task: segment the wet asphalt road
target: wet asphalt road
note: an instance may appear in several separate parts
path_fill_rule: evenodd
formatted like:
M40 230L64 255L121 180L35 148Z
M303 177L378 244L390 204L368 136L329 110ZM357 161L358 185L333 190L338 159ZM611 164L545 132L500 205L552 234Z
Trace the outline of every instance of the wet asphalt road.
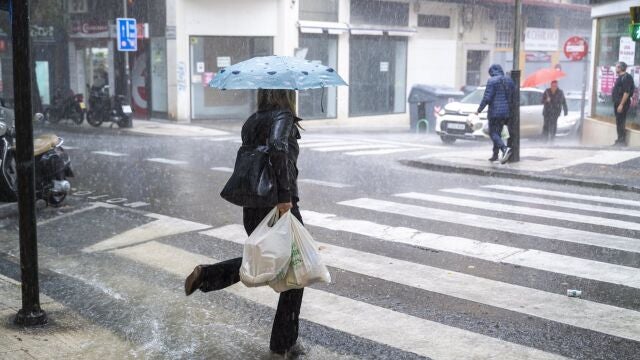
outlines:
M448 150L434 138L425 140L408 134L342 134L306 132L299 161L301 209L315 240L328 245L332 283L315 285L306 295L316 313L302 316L300 335L308 354L300 358L490 358L524 358L637 359L640 345L640 301L640 230L632 225L640 223L640 195L622 192L426 171L402 166L397 160ZM182 292L184 270L196 264L185 261L202 256L220 260L241 255L242 246L230 240L230 224L241 224L241 210L218 197L234 163L238 134L216 137L139 136L105 128L96 130L62 130L78 177L72 180L74 194L62 209L42 209L39 230L43 292L132 342L138 350L135 356L154 358L268 358L268 340L275 298L263 302L241 292L197 293L187 299ZM0 268L0 273L18 279L15 218L0 219ZM550 204L486 199L444 192L452 187L553 200ZM562 192L573 198L511 192L486 188L494 184ZM326 322L318 312L318 305L329 313L345 313ZM365 152L400 147L416 149L408 152L370 153ZM582 299L566 298L567 289L581 289ZM463 143L455 146L475 147L488 153L489 144ZM200 231L226 227L221 236L209 236ZM168 225L148 230L156 221L167 221ZM441 198L426 199L408 193L436 195ZM573 194L602 197L598 199L576 198ZM518 206L506 211L503 205ZM320 302L327 296L335 301Z

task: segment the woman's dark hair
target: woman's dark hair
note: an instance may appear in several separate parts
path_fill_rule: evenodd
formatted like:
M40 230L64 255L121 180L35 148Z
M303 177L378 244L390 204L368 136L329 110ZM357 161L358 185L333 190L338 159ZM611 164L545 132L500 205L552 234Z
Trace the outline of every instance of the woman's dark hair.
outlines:
M296 95L294 90L278 89L258 89L257 100L258 111L265 111L277 109L286 109L291 111L294 116L296 116Z
M300 119L297 117L296 110L296 95L295 90L279 89L259 89L257 95L258 111L267 111L277 109L285 109L291 111L294 118L294 122L298 128L304 130L304 129L299 123Z

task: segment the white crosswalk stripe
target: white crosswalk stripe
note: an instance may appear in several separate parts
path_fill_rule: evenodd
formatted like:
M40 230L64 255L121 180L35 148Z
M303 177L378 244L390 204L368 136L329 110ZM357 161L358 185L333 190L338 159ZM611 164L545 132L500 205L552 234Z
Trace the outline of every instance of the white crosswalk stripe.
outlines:
M513 214L524 215L577 222L586 224L622 228L620 229L640 230L640 223L624 221L581 214L568 213L564 212L504 204L502 203L482 201L460 198L448 197L422 193L412 192L394 195L399 197L443 204L461 206L476 209L501 212L505 212Z
M544 189L540 189L524 187L500 185L489 185L484 187L493 189L525 193L564 198L593 201L601 203L606 203L620 205L624 205L636 207L640 207L640 201L630 200L599 196L588 195L565 192L555 191Z
M444 192L462 195L501 200L520 202L535 204L552 206L578 210L582 210L596 212L637 217L640 217L640 210L627 209L621 208L597 205L575 202L525 196L502 193L485 191L474 189L453 188L439 190Z
M369 150L345 152L346 155L354 156L377 155L383 155L400 153L409 152L421 151L425 149L419 148L393 148L389 149Z
M438 359L467 359L471 350L475 358L526 359L563 359L563 357L549 353L430 321L311 288L306 288L300 317L319 324L420 355ZM179 248L154 242L112 251L113 253L164 271L168 271L178 276L184 277L190 272L195 264L215 263L217 260L185 251ZM224 290L230 293L269 307L274 307L277 303L277 295L269 288L247 288L239 283ZM384 324L385 330L379 331L380 324Z
M448 252L494 262L505 263L606 282L632 287L640 288L640 269L573 257L536 250L519 248L458 237L423 232L414 229L402 227L392 227L368 221L347 219L331 214L325 214L312 211L302 211L305 224L332 230L354 233L376 239Z
M161 163L165 164L174 165L184 165L189 163L186 161L176 160L161 158L148 158L150 159L146 159L146 161L153 162Z
M374 199L362 198L338 203L341 205L416 218L443 222L511 233L518 235L524 235L588 245L640 253L640 243L637 239L614 235L586 231L542 224L480 215L469 213L452 211Z

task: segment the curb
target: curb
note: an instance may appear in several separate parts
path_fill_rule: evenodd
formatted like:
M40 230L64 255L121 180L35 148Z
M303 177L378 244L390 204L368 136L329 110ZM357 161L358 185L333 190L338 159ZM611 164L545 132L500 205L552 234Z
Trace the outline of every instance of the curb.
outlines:
M433 163L411 160L399 160L400 163L407 166L428 170L443 172L448 172L473 175L504 178L530 180L542 182L553 183L567 185L573 185L605 189L617 190L640 193L640 187L627 185L595 181L591 181L573 178L545 175L529 172L518 172L504 171L492 169L486 169L474 167L466 167L441 163Z
M15 203L0 203L0 218L3 218L8 217L14 215L18 213L18 206L17 202L13 202Z

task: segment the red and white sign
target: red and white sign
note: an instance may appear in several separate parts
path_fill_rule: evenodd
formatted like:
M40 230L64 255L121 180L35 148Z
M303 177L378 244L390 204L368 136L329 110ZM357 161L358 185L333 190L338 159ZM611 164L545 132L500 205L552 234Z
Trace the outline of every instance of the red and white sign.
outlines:
M583 59L587 55L588 51L588 44L585 39L580 37L574 36L568 39L565 43L563 48L565 56L572 61L579 61Z

